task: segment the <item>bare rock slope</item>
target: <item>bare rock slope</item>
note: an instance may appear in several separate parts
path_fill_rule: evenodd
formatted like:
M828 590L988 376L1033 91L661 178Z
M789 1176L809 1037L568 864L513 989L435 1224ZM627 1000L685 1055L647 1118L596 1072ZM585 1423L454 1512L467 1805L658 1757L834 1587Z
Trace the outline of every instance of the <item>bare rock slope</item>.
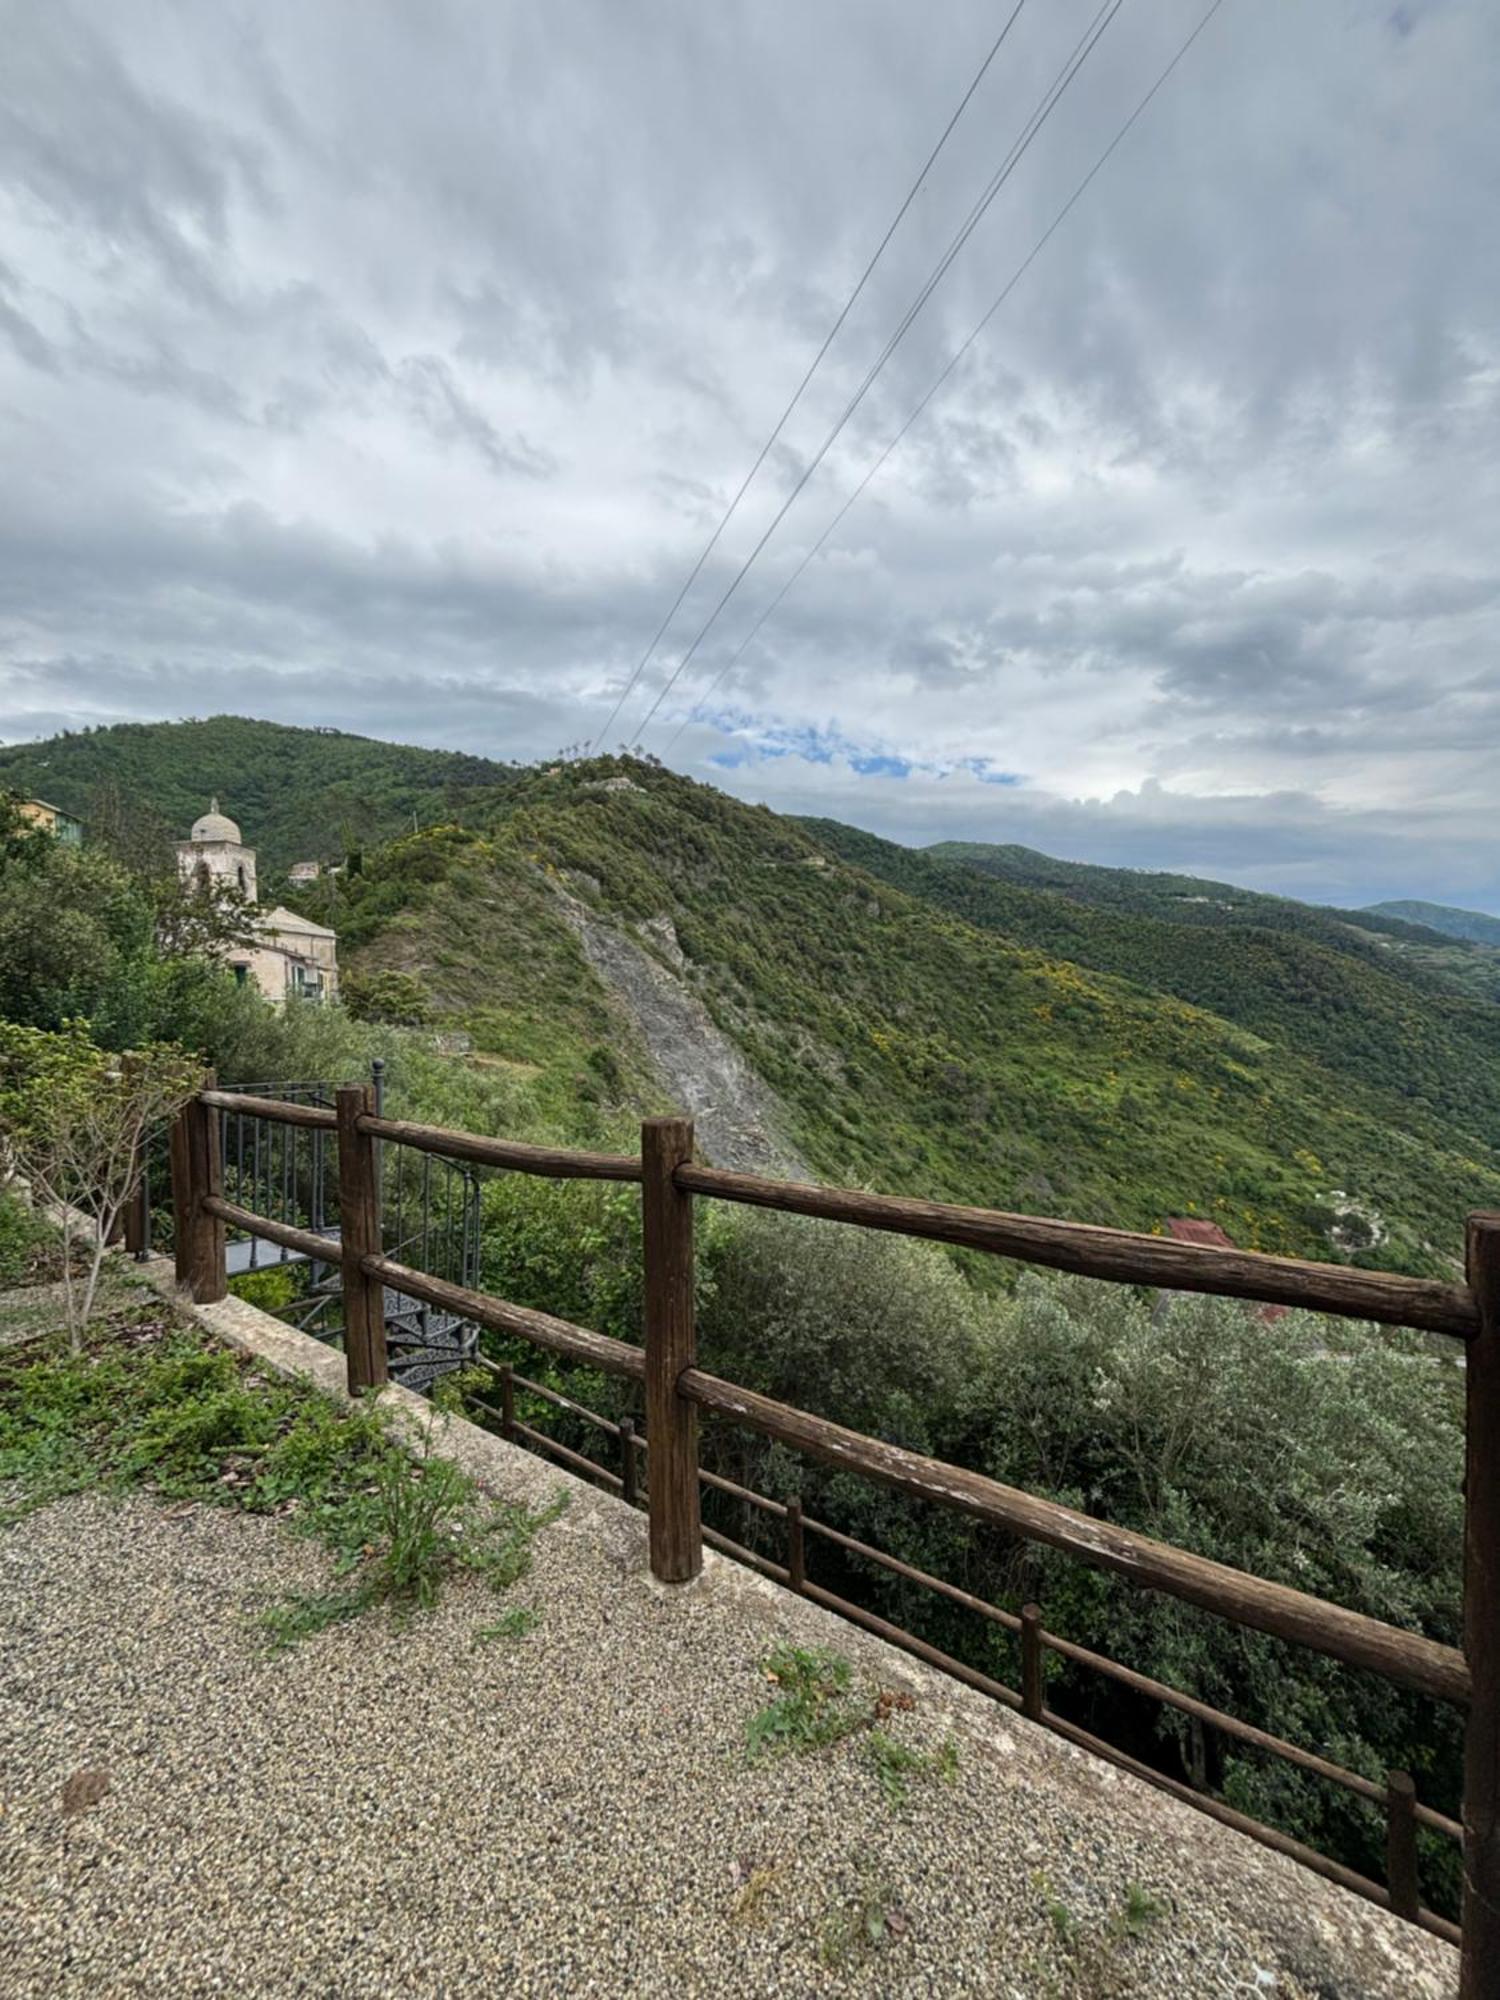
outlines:
M592 967L626 1009L677 1107L693 1118L702 1149L716 1166L811 1179L808 1169L782 1134L784 1116L778 1100L713 1020L704 1004L678 973L611 922L559 887L559 902ZM656 948L680 967L683 962L669 919L658 919L646 930Z

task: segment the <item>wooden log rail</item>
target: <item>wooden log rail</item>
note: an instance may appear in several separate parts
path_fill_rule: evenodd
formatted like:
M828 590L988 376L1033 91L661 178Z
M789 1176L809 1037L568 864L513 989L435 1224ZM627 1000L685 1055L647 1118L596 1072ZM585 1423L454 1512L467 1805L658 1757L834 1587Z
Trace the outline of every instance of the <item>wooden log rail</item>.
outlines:
M1470 1217L1465 1284L1416 1279L1018 1214L767 1179L695 1163L687 1120L648 1120L639 1157L540 1147L379 1116L363 1088L340 1092L337 1109L206 1088L179 1119L171 1148L179 1278L200 1299L224 1296L224 1229L242 1229L343 1268L346 1294L372 1301L388 1286L560 1357L643 1385L650 1420L643 1436L501 1367L501 1407L484 1404L503 1431L648 1507L652 1569L666 1582L692 1578L707 1541L1148 1780L1461 1946L1460 2000L1500 2000L1500 1214ZM697 1365L693 1319L692 1210L701 1196L907 1235L1124 1284L1197 1292L1417 1328L1465 1341L1467 1418L1464 1647L1459 1650L827 1421L715 1377ZM1377 1784L1045 1629L1036 1606L1015 1615L802 1514L800 1504L772 1501L698 1466L699 1412L749 1427L804 1454L1079 1560L1468 1710L1463 1826L1418 1800L1404 1772ZM370 1232L369 1164L378 1141L502 1171L641 1184L645 1227L645 1345L641 1347L428 1275L387 1256ZM1387 1884L1374 1883L1093 1737L1045 1706L1046 1655L1067 1659L1362 1797L1387 1814ZM271 1221L223 1199L217 1125L224 1112L337 1135L341 1162L340 1241ZM808 1579L805 1536L812 1534L938 1593L1019 1637L1022 1687L1019 1693ZM1416 1828L1464 1838L1464 1918L1458 1930L1419 1904ZM621 1470L614 1472L515 1417L517 1384L617 1437ZM702 1486L782 1518L788 1538L785 1566L701 1523ZM385 1376L384 1327L371 1324L350 1356L351 1388L377 1387ZM655 1462L655 1475L642 1482L643 1453Z
M1414 1832L1418 1825L1458 1842L1464 1836L1461 1823L1418 1801L1408 1775L1393 1771L1382 1785L1045 1629L1038 1606L1027 1605L1019 1616L805 1514L799 1501L781 1502L702 1468L699 1482L786 1524L787 1562L783 1565L715 1530L703 1531L712 1545L1027 1717L1075 1741L1243 1833L1451 1942L1459 1942L1459 1927L1421 1904L1416 1882ZM1049 1651L1180 1711L1266 1755L1274 1756L1368 1801L1387 1820L1391 1879L1383 1886L1201 1790L1188 1787L1056 1716L1045 1704L1043 1661ZM1022 1639L1022 1693L850 1600L807 1579L803 1536L812 1535L935 1593ZM481 1355L477 1364L502 1381L502 1409L475 1394L474 1405L496 1419L504 1436L525 1444L637 1505L640 1497L634 1460L649 1443L626 1417L617 1423L549 1386ZM593 1429L619 1439L621 1474L515 1417L514 1394L517 1389L582 1420Z

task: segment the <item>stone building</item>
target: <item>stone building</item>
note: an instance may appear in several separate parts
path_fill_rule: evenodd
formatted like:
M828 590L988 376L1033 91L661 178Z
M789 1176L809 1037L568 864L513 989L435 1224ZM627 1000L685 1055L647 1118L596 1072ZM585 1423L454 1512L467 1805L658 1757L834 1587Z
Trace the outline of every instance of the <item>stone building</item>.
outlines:
M268 999L279 1004L292 994L320 1001L337 998L336 933L281 906L262 911L257 908L253 918L254 940L230 951L227 962L241 983L253 982ZM215 797L206 813L193 823L188 840L177 844L178 867L184 878L205 883L220 882L240 891L251 905L258 904L256 851L243 842L239 826L220 811Z

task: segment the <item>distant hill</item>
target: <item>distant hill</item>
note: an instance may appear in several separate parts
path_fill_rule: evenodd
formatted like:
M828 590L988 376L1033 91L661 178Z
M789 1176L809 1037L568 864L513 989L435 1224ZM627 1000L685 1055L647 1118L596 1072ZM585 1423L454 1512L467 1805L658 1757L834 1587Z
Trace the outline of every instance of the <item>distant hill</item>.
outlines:
M1373 910L1343 911L1236 887L1219 881L1172 873L1120 868L1057 859L1018 845L943 841L920 851L936 860L963 863L1019 885L1053 890L1087 904L1216 928L1266 926L1308 936L1347 949L1349 931L1370 932L1431 944L1440 941L1417 922L1390 914L1396 905Z
M1444 940L1391 919L1392 936L1345 923L1341 913L1192 878L1061 863L1023 848L985 848L952 843L916 852L835 822L806 821L809 831L845 859L976 926L1206 1008L1337 1073L1439 1114L1486 1144L1500 1132L1500 1006L1456 991L1439 996L1428 959L1408 956L1412 942ZM1033 887L1023 877L1067 887Z
M111 788L157 814L177 839L182 838L213 794L259 852L263 873L280 872L299 859L337 860L347 846L373 843L491 800L516 781L512 767L480 757L397 745L331 730L309 730L227 716L174 723L128 724L62 735L43 742L0 748L0 790L38 795L88 821Z
M1449 937L1500 948L1500 917L1419 900L1395 900L1370 906L1362 913L1421 925Z

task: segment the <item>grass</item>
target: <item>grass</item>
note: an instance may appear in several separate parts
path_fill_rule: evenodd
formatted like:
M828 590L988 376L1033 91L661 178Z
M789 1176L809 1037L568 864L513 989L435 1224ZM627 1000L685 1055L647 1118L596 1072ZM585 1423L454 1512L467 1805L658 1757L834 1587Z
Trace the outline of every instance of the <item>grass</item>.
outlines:
M936 1752L921 1751L901 1741L882 1726L894 1713L915 1708L912 1696L886 1689L869 1698L854 1693L849 1662L833 1651L782 1644L770 1650L761 1669L780 1692L747 1720L746 1747L752 1759L811 1754L830 1747L855 1734L866 1731L865 1753L884 1799L894 1812L908 1804L913 1780L935 1778L950 1782L958 1769L958 1747L950 1737Z
M57 1231L13 1191L0 1188L0 1292L60 1277L60 1239Z
M486 1643L501 1640L516 1640L529 1634L540 1622L540 1613L532 1607L518 1606L509 1609L491 1624L479 1628L475 1635L476 1643Z
M780 1692L747 1723L747 1747L752 1759L809 1753L834 1744L868 1724L868 1710L850 1694L852 1673L848 1662L830 1651L778 1644L763 1660L763 1671Z
M910 1921L890 1881L867 1862L862 1864L856 1886L832 1912L824 1924L818 1951L819 1961L829 1970L849 1968L888 1948L910 1932Z
M563 1500L535 1513L488 1499L461 1468L428 1452L415 1458L400 1446L378 1404L343 1407L306 1384L263 1376L250 1358L230 1352L154 1305L124 1305L92 1330L82 1356L70 1357L60 1336L0 1354L0 1485L8 1494L0 1525L73 1492L139 1490L276 1517L291 1531L319 1542L334 1560L334 1582L325 1590L289 1598L263 1614L263 1636L277 1649L383 1605L398 1619L433 1607L449 1578L468 1572L501 1593L529 1570L534 1535L559 1513Z
M1100 1924L1088 1924L1057 1895L1044 1871L1037 1871L1031 1880L1043 1898L1043 1908L1062 1961L1062 1975L1034 1964L1029 1967L1033 1989L1055 2000L1124 2000L1125 1995L1141 1991L1139 1965L1131 1966L1132 1950L1171 1914L1171 1906L1134 1881L1127 1882L1122 1899Z
M912 1779L933 1777L951 1783L958 1769L958 1748L950 1737L936 1752L925 1752L914 1749L880 1729L871 1727L866 1748L884 1799L893 1810L900 1810L909 1802Z

